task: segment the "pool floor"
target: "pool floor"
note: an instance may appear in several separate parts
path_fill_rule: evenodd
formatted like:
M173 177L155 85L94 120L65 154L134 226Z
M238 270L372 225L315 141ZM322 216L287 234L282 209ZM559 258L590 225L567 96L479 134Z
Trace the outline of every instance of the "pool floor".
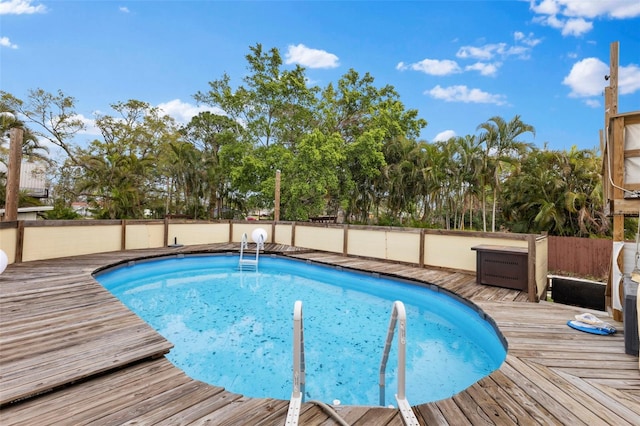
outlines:
M252 397L290 398L292 388L292 349L293 307L296 300L303 302L306 375L306 398L331 402L337 399L346 404L377 405L379 400L379 368L393 301L404 298L407 314L407 396L412 403L428 402L451 396L498 368L505 355L504 348L487 323L479 319L476 312L443 295L405 283L288 260L263 258L258 272L237 271L237 256L215 256L214 258L172 259L143 263L99 275L97 279L176 346L167 357L192 377ZM391 352L386 375L386 404L395 404L397 356L395 343ZM475 317L467 328L458 327L468 316Z

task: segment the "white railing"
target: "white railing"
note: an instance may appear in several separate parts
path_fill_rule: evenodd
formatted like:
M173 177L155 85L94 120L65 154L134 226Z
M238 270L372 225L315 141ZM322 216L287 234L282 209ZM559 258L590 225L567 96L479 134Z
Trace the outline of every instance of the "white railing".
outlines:
M405 391L406 348L406 313L404 305L401 301L395 301L393 307L382 359L379 372L380 400L380 405L385 406L385 381L386 367L397 323L399 331L398 342L398 387L397 394L395 395L397 403L405 424L411 426L419 424L406 398Z
M250 266L257 270L259 258L259 253L261 248L264 248L264 245L262 236L261 234L260 239L256 244L256 252L255 259L244 259L244 250L248 249L248 237L245 232L242 237L240 249L239 269L243 269L244 266Z
M293 389L291 397L286 420L285 425L290 426L298 425L301 404L304 400L305 386L305 371L304 348L302 301L296 301L294 305L293 349Z

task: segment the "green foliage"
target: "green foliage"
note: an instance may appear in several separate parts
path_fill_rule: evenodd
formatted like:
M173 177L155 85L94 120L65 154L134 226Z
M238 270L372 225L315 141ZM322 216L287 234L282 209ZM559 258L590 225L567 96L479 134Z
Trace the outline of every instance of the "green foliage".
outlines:
M100 115L95 122L103 135L81 149L70 141L83 126L75 113L75 100L61 92L52 95L39 89L29 93L26 103L3 91L1 107L6 111L25 117L25 124L32 127L28 152L42 152L35 143L44 136L68 155L56 172L56 207L50 217L72 215L68 208L74 200L87 200L96 218L135 218L179 215L196 219L245 217L257 211L268 214L274 209L275 171L281 170L281 220L306 220L312 216L341 215L350 223L454 229L482 229L501 230L515 232L548 232L555 235L603 236L608 234L609 221L602 213L602 190L598 156L594 151L538 151L525 137L536 134L534 127L522 121L518 114L508 121L496 115L477 127L478 133L431 143L418 140L421 131L427 124L414 109L406 109L392 85L376 85L372 75L351 70L323 88L310 83L304 67L285 67L279 51L256 44L247 53L247 72L237 86L226 73L210 83L207 91L195 93L195 99L220 113L202 112L182 127L145 102L134 100L112 104L114 115ZM5 121L3 131L12 124ZM7 148L0 144L0 154Z
M636 241L637 238L640 238L640 230L638 222L640 221L640 219L636 217L637 218L626 217L624 220L624 236L625 240L630 241Z
M516 232L540 232L545 231L552 235L573 236L607 235L610 225L609 219L603 213L600 167L600 160L593 150L577 150L574 146L569 152L561 151L533 150L505 182L500 202L506 223Z
M75 211L70 207L59 201L54 203L54 209L45 213L46 219L53 220L67 220L80 219L82 216Z
M282 218L287 219L305 220L311 217L323 215L326 209L326 200L330 194L339 191L339 179L335 172L339 166L343 163L345 155L342 149L342 139L336 134L327 136L317 130L302 138L298 144L297 155L293 158L285 179L286 185L282 188L286 197L282 199Z

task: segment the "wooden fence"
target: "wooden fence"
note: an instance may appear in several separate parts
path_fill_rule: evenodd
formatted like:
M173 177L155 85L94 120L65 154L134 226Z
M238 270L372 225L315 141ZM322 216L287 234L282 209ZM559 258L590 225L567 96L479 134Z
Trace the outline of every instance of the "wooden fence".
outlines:
M524 249L527 254L527 290L530 301L537 301L547 288L547 235L434 230L427 229L361 226L327 223L252 221L198 221L166 219L162 220L91 220L69 221L26 221L0 222L0 247L7 255L9 263L14 263L106 252L163 247L173 244L192 245L223 243L239 243L245 233L250 236L258 226L266 230L268 242L308 249L417 265L421 267L440 268L476 272L477 262L475 246L488 245Z
M610 269L612 250L612 241L609 239L595 239L572 237L566 237L548 236L548 269L550 273L567 274L573 274L583 277L589 277L600 280L606 280Z

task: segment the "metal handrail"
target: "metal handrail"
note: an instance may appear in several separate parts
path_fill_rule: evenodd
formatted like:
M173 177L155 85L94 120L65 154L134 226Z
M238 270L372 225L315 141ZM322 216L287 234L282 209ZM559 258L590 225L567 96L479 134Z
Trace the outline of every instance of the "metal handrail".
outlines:
M293 317L294 321L293 332L293 389L291 397L286 420L284 425L293 426L298 424L301 404L304 400L305 394L305 372L304 341L303 324L302 301L296 301L294 305L294 313Z
M242 265L250 265L254 266L257 270L259 258L259 254L261 247L264 248L263 236L261 234L258 242L256 242L256 251L255 260L251 259L244 259L244 250L248 248L248 237L246 233L243 233L241 242L240 251L239 268L242 268Z
M246 233L243 233L241 241L240 252L240 263L242 262L243 258L243 254L245 249L248 249L248 237Z
M397 323L399 331L398 342L398 387L397 394L395 395L397 403L405 424L413 426L419 424L406 398L405 391L406 350L406 311L404 305L400 300L394 302L382 359L379 372L380 399L379 401L381 406L385 406L385 379L386 367Z

